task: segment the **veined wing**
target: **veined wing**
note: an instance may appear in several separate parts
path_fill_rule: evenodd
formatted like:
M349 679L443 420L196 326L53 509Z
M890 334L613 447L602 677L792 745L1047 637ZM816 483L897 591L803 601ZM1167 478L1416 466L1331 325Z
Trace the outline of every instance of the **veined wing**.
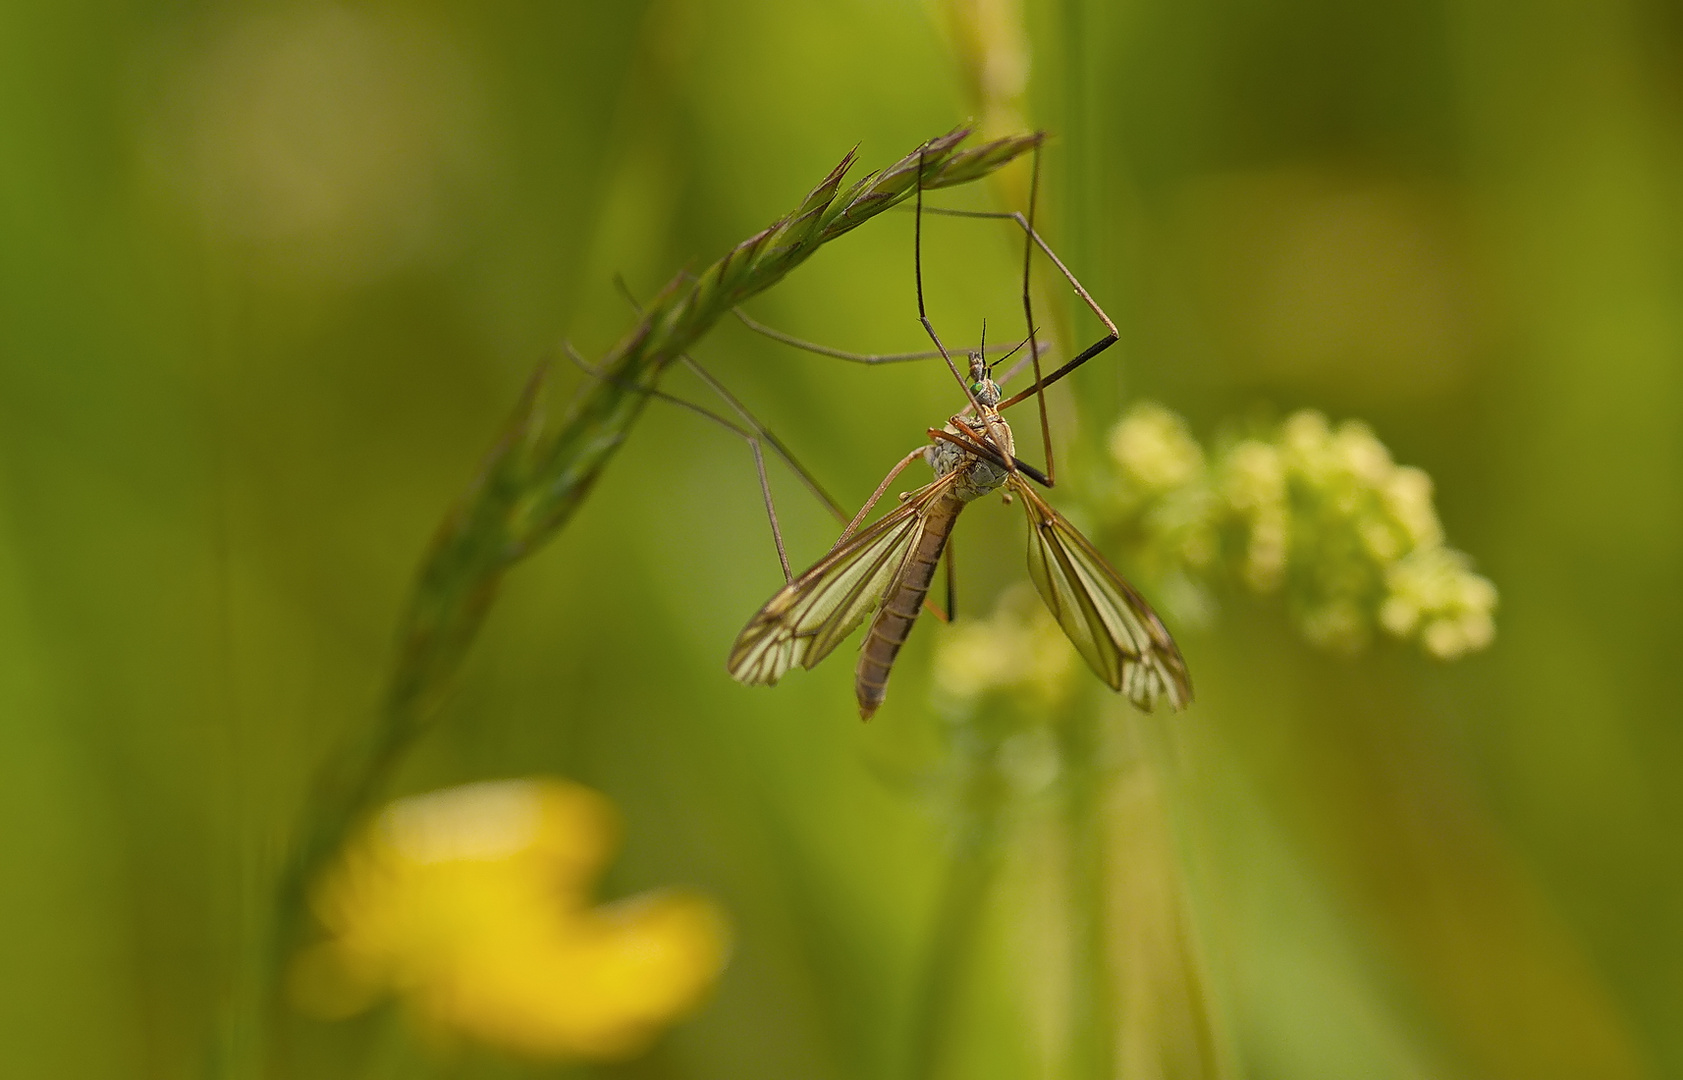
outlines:
M901 572L907 558L924 532L928 510L951 486L957 473L949 473L908 495L900 505L832 551L774 595L741 632L726 662L731 677L748 684L773 684L797 663L810 669L831 652L877 606Z
M1149 712L1161 700L1177 711L1192 700L1192 689L1185 663L1166 628L1147 602L1108 563L1089 541L1015 474L1009 482L1024 506L1031 532L1028 559L1031 576L1046 605L1093 671L1113 689L1125 693L1135 705Z

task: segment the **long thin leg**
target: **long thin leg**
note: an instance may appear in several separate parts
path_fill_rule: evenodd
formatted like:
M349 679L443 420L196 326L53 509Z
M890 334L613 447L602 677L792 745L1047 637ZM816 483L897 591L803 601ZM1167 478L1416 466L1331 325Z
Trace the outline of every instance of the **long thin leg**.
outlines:
M938 350L877 354L852 352L806 341L768 326L750 317L740 308L732 308L733 314L751 330L779 342L801 350L845 361L867 365L891 364L938 358L944 354Z
M926 331L963 391L972 408L979 414L981 407L965 377L961 374L935 330L926 312L921 271L921 225L923 201L922 197L924 165L924 150L919 148L919 168L915 198L914 251L914 271L919 318Z
M771 339L798 349L829 357L866 365L890 364L937 358L943 354L936 350L883 354L858 353L810 342L760 323L738 308L733 308L732 313L750 329ZM1009 369L1005 378L998 380L1002 385L1015 377L1030 360L1026 355ZM1008 350L1001 360L1030 342L1026 337ZM984 352L983 346L965 348L965 352ZM1037 346L1037 353L1047 352L1050 346Z
M680 359L688 368L732 408L745 424L760 438L765 441L839 521L844 522L849 518L846 511L829 495L812 474L797 461L791 451L763 424L717 379L688 354L681 354Z
M1022 473L1045 487L1051 487L1044 475L1032 466L1013 456L1006 458L976 431L966 427L968 439L940 429L930 428L925 432L931 438L957 446L974 456L983 458L1003 469ZM955 416L954 420L962 424L962 419Z
M833 546L832 551L850 538L896 477L913 462L924 455L926 448L921 446L909 453L893 467L870 497L846 527Z
M944 354L935 350L885 354L858 353L810 342L775 329L757 321L737 307L731 311L750 329L771 339L801 350L850 362L868 365L887 364L938 358ZM1004 377L997 380L1002 386L1014 378L1029 364L1032 357L1026 355L1009 369ZM1023 338L998 359L1003 360L1030 343L1030 338ZM985 353L982 344L974 348L965 348L965 352ZM1051 347L1035 345L1036 354L1044 354Z
M999 405L1002 410L1023 400L1030 395L1039 393L1115 343L1120 335L1112 332L1084 350L1074 358L1031 386L1019 392Z
M998 407L1002 411L1051 385L1117 341L1119 334L1113 322L1056 254L1020 212L975 211L930 207L927 212L945 216L1012 220L1025 230L1031 240L1049 259L1070 284L1075 292L1106 327L1106 335L1085 349L1074 358L1024 390L1003 401Z
M701 406L652 387L636 387L637 391L685 409L714 422L745 440L755 460L756 470L778 558L787 582L792 581L792 572L781 533L762 453L760 437ZM773 448L786 463L800 475L828 506L839 512L844 521L846 516L781 445L773 441ZM563 348L573 363L594 378L605 379L610 378L579 355L570 342L563 342Z
M988 427L990 439L1002 448L1008 444L1008 436L995 416L991 418L980 403L970 382L961 375L944 345L940 340L926 311L921 271L922 182L923 155L920 150L920 168L916 192L914 236L914 268L920 321L933 342L940 351L949 368L965 393L969 410L984 420ZM1007 462L1004 466L1009 470L1013 467Z
M757 473L781 568L785 576L786 584L793 581L792 571L780 532L765 466L764 458L758 439L748 438L748 444L753 455Z
M1030 196L1025 234L1022 283L1022 301L1030 346L1029 358L1033 366L1036 386L1042 386L1042 374L1036 337L1036 326L1032 310L1030 269L1033 250L1033 224L1039 186L1042 143L1037 142L1033 153ZM1055 464L1044 390L1037 395L1040 426L1042 431L1044 456L1048 486L1055 482Z
M700 377L734 408L746 423L772 446L803 479L819 498L823 500L837 513L840 520L847 521L846 514L837 507L768 429L755 420L732 394L692 358L685 354L680 357ZM760 451L756 442L734 426L686 401L670 399L724 423L748 439L755 457L780 559L788 582L793 579L781 541ZM910 454L895 467L856 518L850 522L835 546L849 537L894 478L921 452L921 448ZM956 577L950 554L952 540L949 536L947 572L948 608L944 613L926 598L924 607L941 622L949 622L953 616L953 598L956 594ZM1044 486L1051 486L1039 471L1017 459L1011 458L1017 468Z
M955 416L951 421L964 432L965 438L941 429L927 428L927 433L930 437L956 445L973 455L982 457L1004 469L1020 472L1048 489L1054 486L1042 472L1013 455L1008 458L989 443L984 432L970 426L965 417Z
M841 522L849 520L846 511L825 490L811 473L801 465L790 450L763 424L717 379L688 354L680 354L681 361L726 403L753 432L770 446L820 502ZM638 315L642 315L642 306L621 275L616 273L613 279L622 296ZM566 347L573 361L589 373L601 377L600 373L577 355L569 343ZM656 395L693 409L699 408L690 403L657 393ZM738 309L732 309L752 327L757 326ZM703 415L722 422L722 418L700 409ZM767 333L777 338L777 332L764 328Z

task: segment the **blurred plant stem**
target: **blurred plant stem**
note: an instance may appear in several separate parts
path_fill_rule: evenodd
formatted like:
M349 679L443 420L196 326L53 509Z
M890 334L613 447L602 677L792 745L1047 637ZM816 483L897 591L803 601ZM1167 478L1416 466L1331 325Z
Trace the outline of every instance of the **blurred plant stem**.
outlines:
M1062 764L1061 782L1068 857L1068 915L1071 967L1069 1038L1064 1075L1071 1080L1111 1080L1116 1074L1116 1038L1121 1026L1114 990L1120 981L1110 965L1113 955L1106 933L1108 868L1110 860L1102 811L1107 778L1102 763L1102 722L1096 709L1074 709L1057 728Z
M907 1080L930 1080L943 1074L943 1048L974 964L990 899L1005 852L1005 824L1013 804L1012 782L1001 765L1006 741L1023 730L1013 707L998 701L952 730L952 758L957 777L952 805L952 836L947 867L930 929L924 967L911 1020ZM1117 1036L1121 1029L1115 989L1119 984L1107 933L1112 860L1107 850L1104 804L1112 777L1102 763L1103 720L1095 708L1061 709L1054 723L1062 769L1056 788L1061 804L1067 869L1065 926L1070 946L1068 1039L1058 1075L1074 1080L1112 1080L1116 1074Z
M969 130L957 128L842 190L841 181L855 158L851 151L790 214L741 243L695 278L681 273L649 304L638 324L600 361L600 378L579 398L558 428L548 429L540 405L548 370L536 372L476 480L443 522L422 564L399 626L397 658L373 725L352 735L320 772L297 829L294 855L280 878L267 976L274 1016L279 1018L287 962L306 936L309 883L354 827L374 809L406 754L435 722L441 702L483 623L506 571L550 540L578 509L598 476L626 437L662 372L729 310L773 285L822 246L905 199L917 189L956 186L985 176L1041 142L1039 133L1013 136L960 150ZM269 1072L285 1074L280 1042L270 1040Z
M937 905L927 939L925 960L910 1025L911 1039L907 1062L907 1080L924 1080L937 1075L943 1045L964 986L973 969L972 961L990 893L1003 852L1002 823L1010 798L1009 784L999 765L1001 747L1010 729L1004 725L975 722L953 729L953 756L958 775L957 796L954 800L951 848Z

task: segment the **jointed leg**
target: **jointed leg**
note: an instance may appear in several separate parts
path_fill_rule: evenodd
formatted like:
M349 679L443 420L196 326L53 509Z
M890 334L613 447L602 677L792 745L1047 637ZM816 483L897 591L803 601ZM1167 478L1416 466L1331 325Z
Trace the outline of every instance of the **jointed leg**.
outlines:
M786 583L793 581L792 569L789 563L777 520L762 452L758 440L750 437L747 441L754 458L757 473L781 568L785 576Z
M751 330L776 341L807 352L864 365L883 365L938 358L944 354L935 350L881 354L852 352L808 341L778 330L750 317L740 308L733 308L732 313ZM1026 356L1018 365L1014 365L1007 378L1017 373L1027 361ZM972 348L966 347L965 352L984 352L983 345ZM1026 344L1028 339L1024 339L1010 349L1011 353Z
M963 437L941 429L929 428L925 433L932 439L949 443L971 455L982 458L1002 469L1011 470L1011 465L1001 453L969 428L964 429L967 437Z
M923 456L926 448L920 446L903 457L887 474L872 495L848 524L833 546L832 551L850 538L896 477L914 461Z
M1013 220L1025 233L1023 285L1022 300L1031 343L1035 340L1036 328L1032 312L1030 264L1033 251L1038 245L1079 296L1106 328L1106 335L1049 375L1042 375L1037 344L1023 363L1033 364L1035 376L1034 384L1000 403L998 408L1002 411L1032 395L1037 395L1049 481L1055 479L1055 467L1044 396L1045 389L1116 342L1119 336L1113 322L1034 228L1033 220L1037 202L1040 166L1039 146L1035 149L1028 217L1019 212L970 211L930 207L928 212L950 216ZM1017 372L1015 367L1001 383Z
M802 479L827 506L845 521L846 515L787 450L730 396L725 394L726 398L753 429L748 430L701 406L652 387L636 387L638 392L683 408L712 421L743 439L751 450L779 561L787 582L792 580L792 572L783 541L761 449L761 440L765 439L773 449ZM605 379L610 378L579 355L569 341L562 346L574 364L594 378ZM685 360L711 385L725 393L708 374L686 356Z
M1036 337L1036 326L1032 310L1031 265L1034 212L1036 208L1040 175L1041 143L1037 142L1033 153L1030 198L1025 230L1022 282L1022 301L1030 344L1029 360L1032 364L1037 387L1042 385L1042 374ZM1042 431L1048 484L1055 482L1055 464L1044 392L1043 388L1037 395L1040 426Z
M914 271L919 319L926 331L963 391L972 408L980 415L981 407L966 378L961 374L945 346L940 340L926 312L921 271L921 224L923 204L922 198L924 165L924 154L920 148L919 157L919 168L915 199L914 250Z
M732 313L750 329L771 339L801 350L845 361L867 365L889 364L931 359L940 357L944 354L937 350L880 354L858 353L809 342L777 330L753 319L739 308L733 308Z
M690 355L680 354L681 361L726 403L753 432L773 449L838 521L848 521L846 511L826 492L809 471L804 468L782 442L750 413L744 405ZM640 316L643 308L621 275L615 273L614 281L622 296ZM740 430L717 416L688 402L657 392L652 392L657 396L692 409L742 434ZM588 373L601 379L601 373L586 362L567 343L566 348L574 362ZM760 329L775 338L783 337L775 331L761 327L737 309L732 310L752 328ZM820 346L809 347L822 350ZM785 339L797 344L794 339Z
M845 511L795 458L792 453L772 432L756 419L738 399L692 357L682 353L680 359L688 368L732 408L750 430L772 448L775 453L794 471L804 484L838 521L847 521L847 515Z
M941 429L927 428L927 434L932 438L951 443L973 455L985 458L999 467L1020 472L1046 488L1054 486L1048 477L1039 470L1013 455L1008 457L998 451L985 436L985 431L972 427L966 417L956 416L951 418L951 423L963 432L963 437Z
M1014 221L1027 232L1031 242L1043 252L1071 285L1074 291L1106 327L1107 334L1076 357L1033 385L1007 399L998 406L1001 410L1054 383L1118 340L1119 334L1113 322L1056 254L1032 228L1021 212L970 211L947 208L928 207L926 212L944 216L993 219Z

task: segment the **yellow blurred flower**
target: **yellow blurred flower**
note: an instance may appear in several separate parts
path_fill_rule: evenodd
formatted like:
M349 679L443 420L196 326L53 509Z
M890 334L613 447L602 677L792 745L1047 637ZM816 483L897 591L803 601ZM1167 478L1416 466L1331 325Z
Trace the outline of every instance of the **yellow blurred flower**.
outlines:
M605 1060L635 1056L665 1026L700 1003L721 970L728 946L723 916L707 898L675 891L646 894L604 906L592 906L589 888L617 842L618 820L608 799L582 786L550 778L480 783L398 800L350 845L313 891L312 904L329 937L300 957L291 975L294 998L305 1011L330 1019L352 1015L388 993L399 993L427 1028L460 1034L530 1056Z

